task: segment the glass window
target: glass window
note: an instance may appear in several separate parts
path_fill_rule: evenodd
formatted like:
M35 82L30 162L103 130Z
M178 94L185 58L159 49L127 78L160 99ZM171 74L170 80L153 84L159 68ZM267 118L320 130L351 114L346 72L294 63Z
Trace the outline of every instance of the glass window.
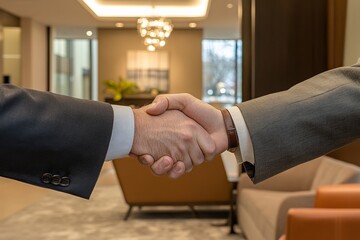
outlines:
M52 91L60 94L86 99L90 99L91 90L90 88L91 84L90 67L90 40L82 39L75 40L73 39L55 39L54 45L55 63L55 77Z
M203 40L202 44L203 50L202 49L203 67L203 100L209 103L218 104L221 106L227 106L232 105L241 101L241 72L242 42L239 40Z
M89 31L81 29L53 29L54 37L52 44L52 58L53 62L52 67L52 75L50 84L51 92L83 99L90 99L97 100L97 80L96 76L97 74L96 63L97 41L94 36L85 36Z

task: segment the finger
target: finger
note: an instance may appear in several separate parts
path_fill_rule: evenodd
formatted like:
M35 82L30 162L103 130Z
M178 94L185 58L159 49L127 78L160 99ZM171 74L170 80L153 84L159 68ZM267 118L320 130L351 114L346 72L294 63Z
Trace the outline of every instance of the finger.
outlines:
M171 157L167 156L163 156L158 160L154 162L151 166L151 168L154 174L157 175L163 175L165 174L173 167L174 163L173 159Z
M190 172L192 170L193 166L192 160L191 159L189 155L187 154L182 156L183 159L177 161L181 161L183 162L185 166L185 170L186 172Z
M191 160L195 166L200 164L203 163L205 158L203 153L198 144L195 141L195 143L190 145L189 152L189 153Z
M202 152L202 153L206 160L210 160L214 158L217 153L216 151L216 149L217 151L215 142L211 136L202 128L200 128L200 129L197 133L196 137L197 143Z
M147 105L146 111L148 114L153 115L159 115L163 113L168 109L169 103L167 98L166 95L159 95L154 99L153 103L148 106Z
M137 159L138 161L138 155L137 155L133 153L129 153L129 157L134 158L132 159Z
M186 114L187 114L185 110L186 106L189 106L191 102L197 101L198 99L189 94L184 93L182 94L172 94L158 95L155 99L153 103L148 107L146 111L148 114L155 115L159 115L166 111L167 110L178 110L182 111ZM187 115L190 117L192 116Z
M171 178L177 178L185 174L185 165L182 161L178 161L178 163L177 161L173 167L172 167L168 173L168 176Z
M197 100L199 100L198 99L189 94L183 93L181 94L172 94L162 95L167 99L168 103L168 104L167 108L170 110L179 110L184 112L185 108L193 102Z
M138 160L141 164L146 165L151 165L155 162L153 157L150 155L140 155L142 156L138 156Z
M196 98L189 94L184 93L182 94L173 94L159 95L154 101L154 106L146 110L148 114L154 115L158 115L162 113L167 110L177 110L181 111L186 115L194 120L201 125L208 131L215 131L212 128L214 124L214 120L220 120L222 123L222 116L220 111Z

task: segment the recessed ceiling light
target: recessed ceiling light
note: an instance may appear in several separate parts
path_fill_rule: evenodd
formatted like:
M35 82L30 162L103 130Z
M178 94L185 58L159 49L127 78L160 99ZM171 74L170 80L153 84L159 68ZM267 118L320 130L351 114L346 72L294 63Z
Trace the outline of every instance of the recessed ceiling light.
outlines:
M115 24L116 27L120 28L124 27L124 23L119 22Z
M87 31L86 34L89 38L90 37L93 35L93 32L91 31Z
M197 24L193 22L191 23L189 23L189 27L192 28L196 28L197 26Z
M231 9L232 7L233 9L233 4L232 3L228 3L227 6L227 8Z
M169 4L165 5L157 5L153 6L151 1L139 1L146 3L141 5L131 4L131 1L127 1L101 0L103 1L95 0L78 0L83 4L89 9L98 17L140 17L138 16L147 17L157 16L168 17L205 17L207 14L209 6L209 0L191 0L192 4L174 5ZM125 2L122 5L121 2Z

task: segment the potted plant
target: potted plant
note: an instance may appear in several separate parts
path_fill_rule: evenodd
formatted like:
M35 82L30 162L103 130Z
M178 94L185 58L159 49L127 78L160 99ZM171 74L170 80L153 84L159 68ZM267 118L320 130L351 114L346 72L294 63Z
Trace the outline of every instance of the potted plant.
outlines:
M124 96L124 94L134 94L138 92L138 87L136 83L132 81L124 79L125 78L120 77L118 81L112 80L105 80L104 83L106 87L106 92L112 95L113 102L114 101L120 101Z

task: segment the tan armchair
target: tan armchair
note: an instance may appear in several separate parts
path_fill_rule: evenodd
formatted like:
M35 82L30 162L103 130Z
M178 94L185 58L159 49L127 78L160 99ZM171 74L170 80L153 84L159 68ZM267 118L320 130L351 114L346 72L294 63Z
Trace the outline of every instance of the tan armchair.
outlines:
M129 158L124 158L113 161L116 173L126 202L129 206L129 210L125 217L127 220L134 205L135 206L177 205L186 205L192 207L198 205L229 205L231 200L231 184L228 182L220 154L213 160L205 163L196 167L188 174L178 179L171 179L166 176L157 176L153 175L148 167L141 166L136 160Z
M239 225L248 240L267 240L278 239L285 231L287 215L290 208L310 208L314 206L316 189L323 185L329 185L345 183L359 182L360 168L354 165L350 164L325 156L324 156L309 162L305 163L273 177L261 183L254 185L246 175L241 175L238 185L238 189L237 208Z

